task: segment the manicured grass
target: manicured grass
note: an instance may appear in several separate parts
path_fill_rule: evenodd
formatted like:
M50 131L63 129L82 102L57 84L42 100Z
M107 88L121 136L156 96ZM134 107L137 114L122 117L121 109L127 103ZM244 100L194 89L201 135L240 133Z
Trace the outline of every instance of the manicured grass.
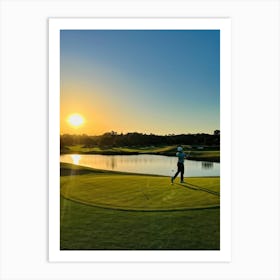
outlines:
M169 177L115 173L74 166L70 164L61 164L62 173L67 176L61 176L61 250L92 250L96 249L121 250L154 250L169 249L176 250L180 249L191 250L219 250L220 244L219 178L187 178L187 184L178 184L170 185ZM195 209L200 207L204 209Z
M96 206L107 208L127 210L155 211L158 210L174 210L200 208L207 208L215 206L219 206L219 178L188 178L185 184L178 184L170 185L170 179L167 177L153 176L127 175L99 173L95 175L91 174L87 174L78 176L65 176L61 178L61 193L64 197L74 201Z
M61 198L61 241L60 246L62 250L116 250L139 250L143 249L148 250L172 249L199 250L219 250L220 246L220 238L219 209L166 212L146 212L122 211L98 208L77 203Z
M208 161L213 162L220 162L220 151L209 151L205 150L207 151L191 151L191 153L189 159L192 160Z

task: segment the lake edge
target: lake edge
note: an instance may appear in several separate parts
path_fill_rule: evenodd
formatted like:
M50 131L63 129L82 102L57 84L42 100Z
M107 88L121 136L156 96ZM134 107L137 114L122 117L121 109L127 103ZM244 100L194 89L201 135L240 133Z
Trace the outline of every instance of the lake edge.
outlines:
M82 154L72 153L70 154L64 154L60 155L60 163L70 163L79 166L87 167L99 170L115 171L120 172L142 174L146 174L172 177L177 171L177 156L167 156L155 154L113 155L89 154ZM186 161L185 171L186 177L212 177L220 176L220 163L207 161L196 161L188 158ZM147 159L152 163L153 168L147 167ZM165 159L170 159L171 161L164 163ZM206 168L210 165L212 168Z
M168 153L162 152L129 152L109 151L99 152L91 151L87 152L81 151L76 151L68 150L70 151L60 152L60 155L74 154L89 155L136 155L158 155L171 157L175 157L175 155L174 153L166 152ZM220 163L220 157L213 157L193 156L191 155L187 158L190 160L198 161L205 162L203 161L210 162Z

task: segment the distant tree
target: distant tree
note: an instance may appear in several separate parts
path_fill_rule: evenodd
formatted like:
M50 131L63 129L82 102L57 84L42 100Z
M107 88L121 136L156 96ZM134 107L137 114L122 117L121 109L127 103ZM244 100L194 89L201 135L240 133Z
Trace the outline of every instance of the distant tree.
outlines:
M214 135L220 135L220 130L215 130L214 133Z
M213 146L220 146L220 130L215 130L213 134L198 133L196 134L181 134L177 135L173 134L165 135L146 134L134 132L123 134L124 133L119 134L115 131L111 131L98 136L90 136L85 134L79 135L70 135L68 134L60 135L60 143L61 149L67 148L67 146L78 145L83 145L86 147L100 146L101 147L112 147L135 146L142 146L175 145L193 145L198 146L202 145Z

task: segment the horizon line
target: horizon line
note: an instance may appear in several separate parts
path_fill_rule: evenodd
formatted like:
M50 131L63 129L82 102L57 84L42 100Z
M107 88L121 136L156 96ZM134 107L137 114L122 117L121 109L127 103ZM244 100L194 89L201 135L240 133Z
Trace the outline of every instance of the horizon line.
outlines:
M195 135L199 134L214 135L215 130L220 131L220 129L215 129L212 134L204 132L190 133L182 133L176 134L172 133L164 134L144 133L140 132L128 132L124 133L122 132L120 133L115 131L111 131L105 132L102 134L96 135L92 135L84 133L78 134L64 133L60 133L60 136L66 135L75 136L96 136L94 137L102 136L106 134L116 135L121 136L119 135L136 134L140 134L150 136L150 135L159 136L171 136L188 135Z

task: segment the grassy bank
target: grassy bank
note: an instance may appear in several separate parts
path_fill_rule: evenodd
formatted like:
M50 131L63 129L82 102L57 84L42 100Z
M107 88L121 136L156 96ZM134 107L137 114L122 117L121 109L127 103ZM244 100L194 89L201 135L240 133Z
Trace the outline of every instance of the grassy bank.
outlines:
M97 146L95 147L86 147L83 145L77 145L73 146L68 146L61 151L62 154L68 153L89 154L117 155L125 155L148 154L163 155L170 156L174 156L177 150L177 146L158 146L136 147L113 147L101 148ZM219 162L220 160L220 151L216 148L207 147L203 147L203 151L196 148L192 148L191 146L183 146L186 153L190 153L189 159L192 160Z
M82 250L99 249L147 249L161 249L218 250L220 241L219 178L187 178L187 183L170 185L169 177L129 174L117 172L109 172L65 164L61 164L61 249L78 249Z

